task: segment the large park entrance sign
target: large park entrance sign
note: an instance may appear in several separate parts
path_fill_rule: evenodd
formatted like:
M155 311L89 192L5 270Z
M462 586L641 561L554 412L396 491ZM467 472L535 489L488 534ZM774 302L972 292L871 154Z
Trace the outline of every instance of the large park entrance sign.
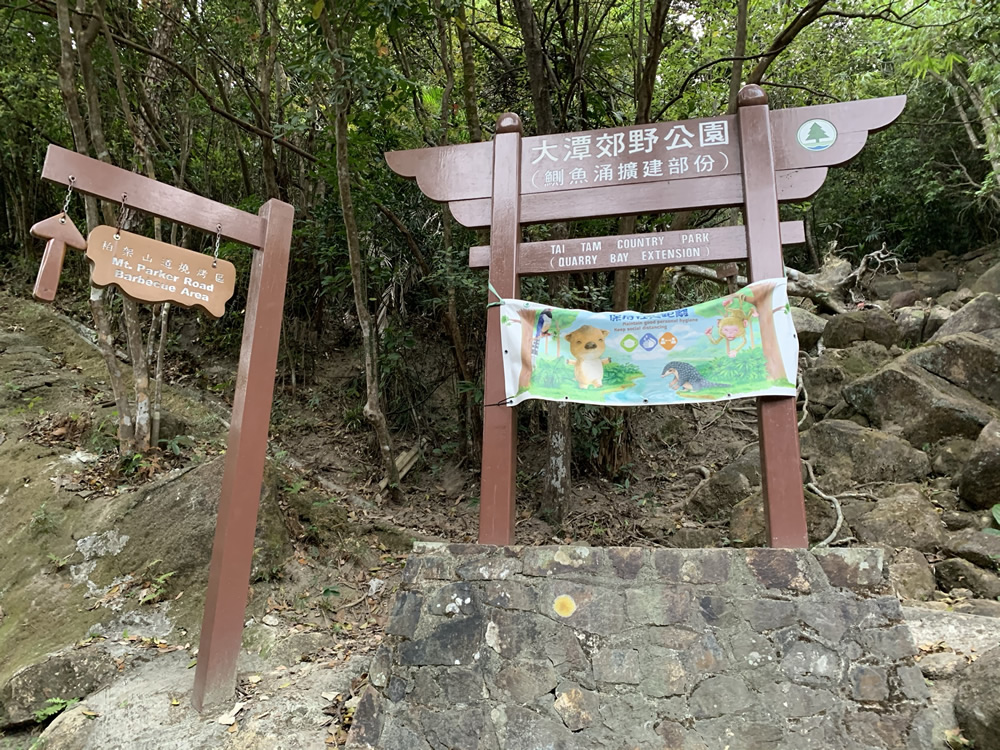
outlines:
M197 709L229 699L235 689L237 660L241 643L266 450L290 248L294 208L276 198L266 202L256 216L74 152L53 145L48 148L42 178L144 212L208 232L215 237L216 254L222 237L254 248L245 313L244 329L195 677L193 703ZM51 301L55 295L66 245L87 251L93 286L116 285L124 294L140 302L166 302L200 308L219 318L235 286L235 267L226 261L166 244L113 227L96 226L85 241L68 218L65 211L31 228L34 235L49 239L34 290L36 298Z
M829 167L846 162L862 150L869 133L889 126L902 112L905 96L769 111L766 94L756 85L741 90L737 115L595 131L522 138L520 119L512 113L500 116L494 141L387 153L387 162L396 173L415 178L422 191L433 200L447 202L454 217L466 227L491 227L490 247L470 250L470 266L488 266L492 293L507 301L519 297L519 276L584 270L747 260L751 282L784 277L781 244L802 239L802 224L779 222L778 203L805 200L821 188ZM479 540L483 543L512 544L515 515L516 422L505 389L500 306L491 306L487 323L484 430ZM771 547L806 547L807 535L794 395L757 398L765 513ZM731 206L742 206L744 226L521 244L521 224ZM663 364L670 364L669 352L663 351Z

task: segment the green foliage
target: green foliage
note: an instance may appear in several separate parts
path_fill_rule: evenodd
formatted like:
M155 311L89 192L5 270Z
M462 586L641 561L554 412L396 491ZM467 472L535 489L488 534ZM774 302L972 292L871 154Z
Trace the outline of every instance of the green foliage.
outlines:
M67 699L59 698L49 698L43 707L34 712L34 718L37 723L43 723L75 705L80 702L78 698Z
M154 568L158 566L162 561L158 559L147 563L142 572L143 584L142 594L139 600L139 604L154 603L160 600L167 593L167 581L176 574L177 570L155 575L152 574Z
M766 360L762 349L758 346L752 349L742 349L735 357L721 356L698 369L705 378L713 382L729 385L740 386L744 384L767 381Z
M47 508L47 504L43 502L34 512L29 523L29 528L33 535L49 534L54 533L59 524L59 517L53 512Z

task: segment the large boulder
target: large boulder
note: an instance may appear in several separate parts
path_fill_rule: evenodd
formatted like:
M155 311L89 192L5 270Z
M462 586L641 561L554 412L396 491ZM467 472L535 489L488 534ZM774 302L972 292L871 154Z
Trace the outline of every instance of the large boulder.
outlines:
M974 445L972 453L961 472L959 483L959 494L962 500L975 508L987 509L1000 502L1000 420L993 420L983 428ZM998 382L994 380L993 385L995 389Z
M935 571L927 561L926 557L918 550L911 548L903 548L892 558L889 567L889 576L897 595L902 599L922 601L930 598L936 588Z
M1000 562L1000 535L984 533L980 528L970 527L950 533L940 547L942 554L950 558L961 558L981 567L994 570Z
M954 272L942 270L918 270L901 272L897 275L889 275L875 278L868 285L874 295L879 299L889 300L894 294L912 289L919 293L919 298L931 297L935 298L948 291L958 289L959 279Z
M812 349L820 339L827 324L825 319L800 307L792 305L791 314L794 327L798 337L800 349L805 350Z
M930 309L927 314L924 325L923 334L924 341L930 339L947 321L953 315L953 311L947 307L940 305L934 305Z
M967 589L972 591L976 596L987 599L996 600L1000 595L1000 577L979 567L968 561L960 558L950 558L937 563L934 567L935 576L942 591L951 591L955 589Z
M947 532L934 506L918 485L901 485L876 504L875 508L861 517L854 525L855 535L861 543L896 547L910 547L923 552L934 552L945 543Z
M901 346L913 346L919 344L923 339L923 331L927 316L927 311L917 307L902 307L896 311L896 321L899 332L899 342Z
M823 334L823 340L826 346L834 348L844 348L857 341L873 341L887 347L894 345L899 337L899 329L891 315L880 309L858 310L833 316L828 322Z
M715 473L691 499L687 510L691 515L702 520L711 520L728 515L735 505L752 494L753 490L761 485L760 458L758 447L754 447L732 462Z
M954 704L955 714L964 736L973 743L976 750L1000 750L1000 648L994 648L975 661L965 670L957 691Z
M908 361L943 381L954 385L991 407L1000 408L1000 387L996 384L1000 376L1000 348L981 336L967 333L961 333L950 337L936 338L932 345L923 346L908 355Z
M44 660L23 668L14 674L0 690L0 727L30 723L36 721L36 713L47 708L47 701L52 699L69 701L82 699L112 680L119 673L115 661L107 652L95 645L80 649L69 649L62 653L51 655Z
M810 413L819 418L843 401L842 393L844 385L873 372L880 366L892 358L886 348L873 342L861 342L847 349L827 349L803 372L803 382L808 393Z
M1000 298L989 292L980 294L949 317L933 335L930 340L936 340L949 335L966 332L975 333L986 333L1000 329Z
M801 435L801 449L803 457L811 461L823 488L830 492L840 492L854 485L875 482L905 482L921 480L930 473L930 463L926 454L913 448L903 439L872 429L863 427L851 421L826 419Z
M1000 372L1000 353L982 338L971 334L962 334L940 340L919 348L889 363L873 374L846 385L842 391L847 403L879 429L900 434L913 445L922 447L950 437L976 438L987 423L998 416L997 405L996 373Z
M996 295L1000 295L1000 263L996 263L983 274L980 277L972 286L973 293L980 293L987 292Z
M763 547L768 545L766 530L763 495L758 491L734 506L731 510L730 516L729 535L731 543L735 546L748 547ZM807 532L810 543L821 541L831 533L836 523L836 515L830 502L806 490L804 494L807 524ZM845 528L841 534L847 533Z

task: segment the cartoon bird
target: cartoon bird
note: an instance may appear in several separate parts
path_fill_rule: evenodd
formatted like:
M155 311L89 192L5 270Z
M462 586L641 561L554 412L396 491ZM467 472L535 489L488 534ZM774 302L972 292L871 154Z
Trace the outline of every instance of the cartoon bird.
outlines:
M662 372L661 377L673 376L674 380L667 385L678 392L679 396L705 389L716 388L729 388L729 384L723 384L710 381L703 377L694 366L688 363L677 361L672 361L667 363Z
M554 328L553 312L549 309L545 309L538 314L533 335L532 348L533 354L537 355L539 346L539 340L545 338L545 353L548 354L549 341L554 335L558 333Z

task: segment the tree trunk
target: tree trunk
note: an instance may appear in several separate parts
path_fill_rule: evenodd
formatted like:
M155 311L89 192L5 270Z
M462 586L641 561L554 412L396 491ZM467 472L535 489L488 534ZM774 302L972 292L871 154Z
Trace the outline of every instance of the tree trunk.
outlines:
M362 334L367 396L364 412L374 430L385 469L391 496L397 500L401 499L398 470L396 466L391 437L380 401L379 380L378 343L374 334L372 318L367 306L368 293L358 231L353 206L350 183L351 178L348 149L348 125L349 83L347 79L341 50L347 47L349 40L340 38L341 28L334 26L333 0L327 0L326 8L319 18L331 54L336 90L333 97L335 127L336 159L339 194L347 241L355 307Z
M463 73L462 87L466 121L469 132L469 138L471 142L480 142L482 138L482 132L478 109L476 93L475 62L474 53L465 10L464 0L457 7L457 20L456 25L460 44Z

